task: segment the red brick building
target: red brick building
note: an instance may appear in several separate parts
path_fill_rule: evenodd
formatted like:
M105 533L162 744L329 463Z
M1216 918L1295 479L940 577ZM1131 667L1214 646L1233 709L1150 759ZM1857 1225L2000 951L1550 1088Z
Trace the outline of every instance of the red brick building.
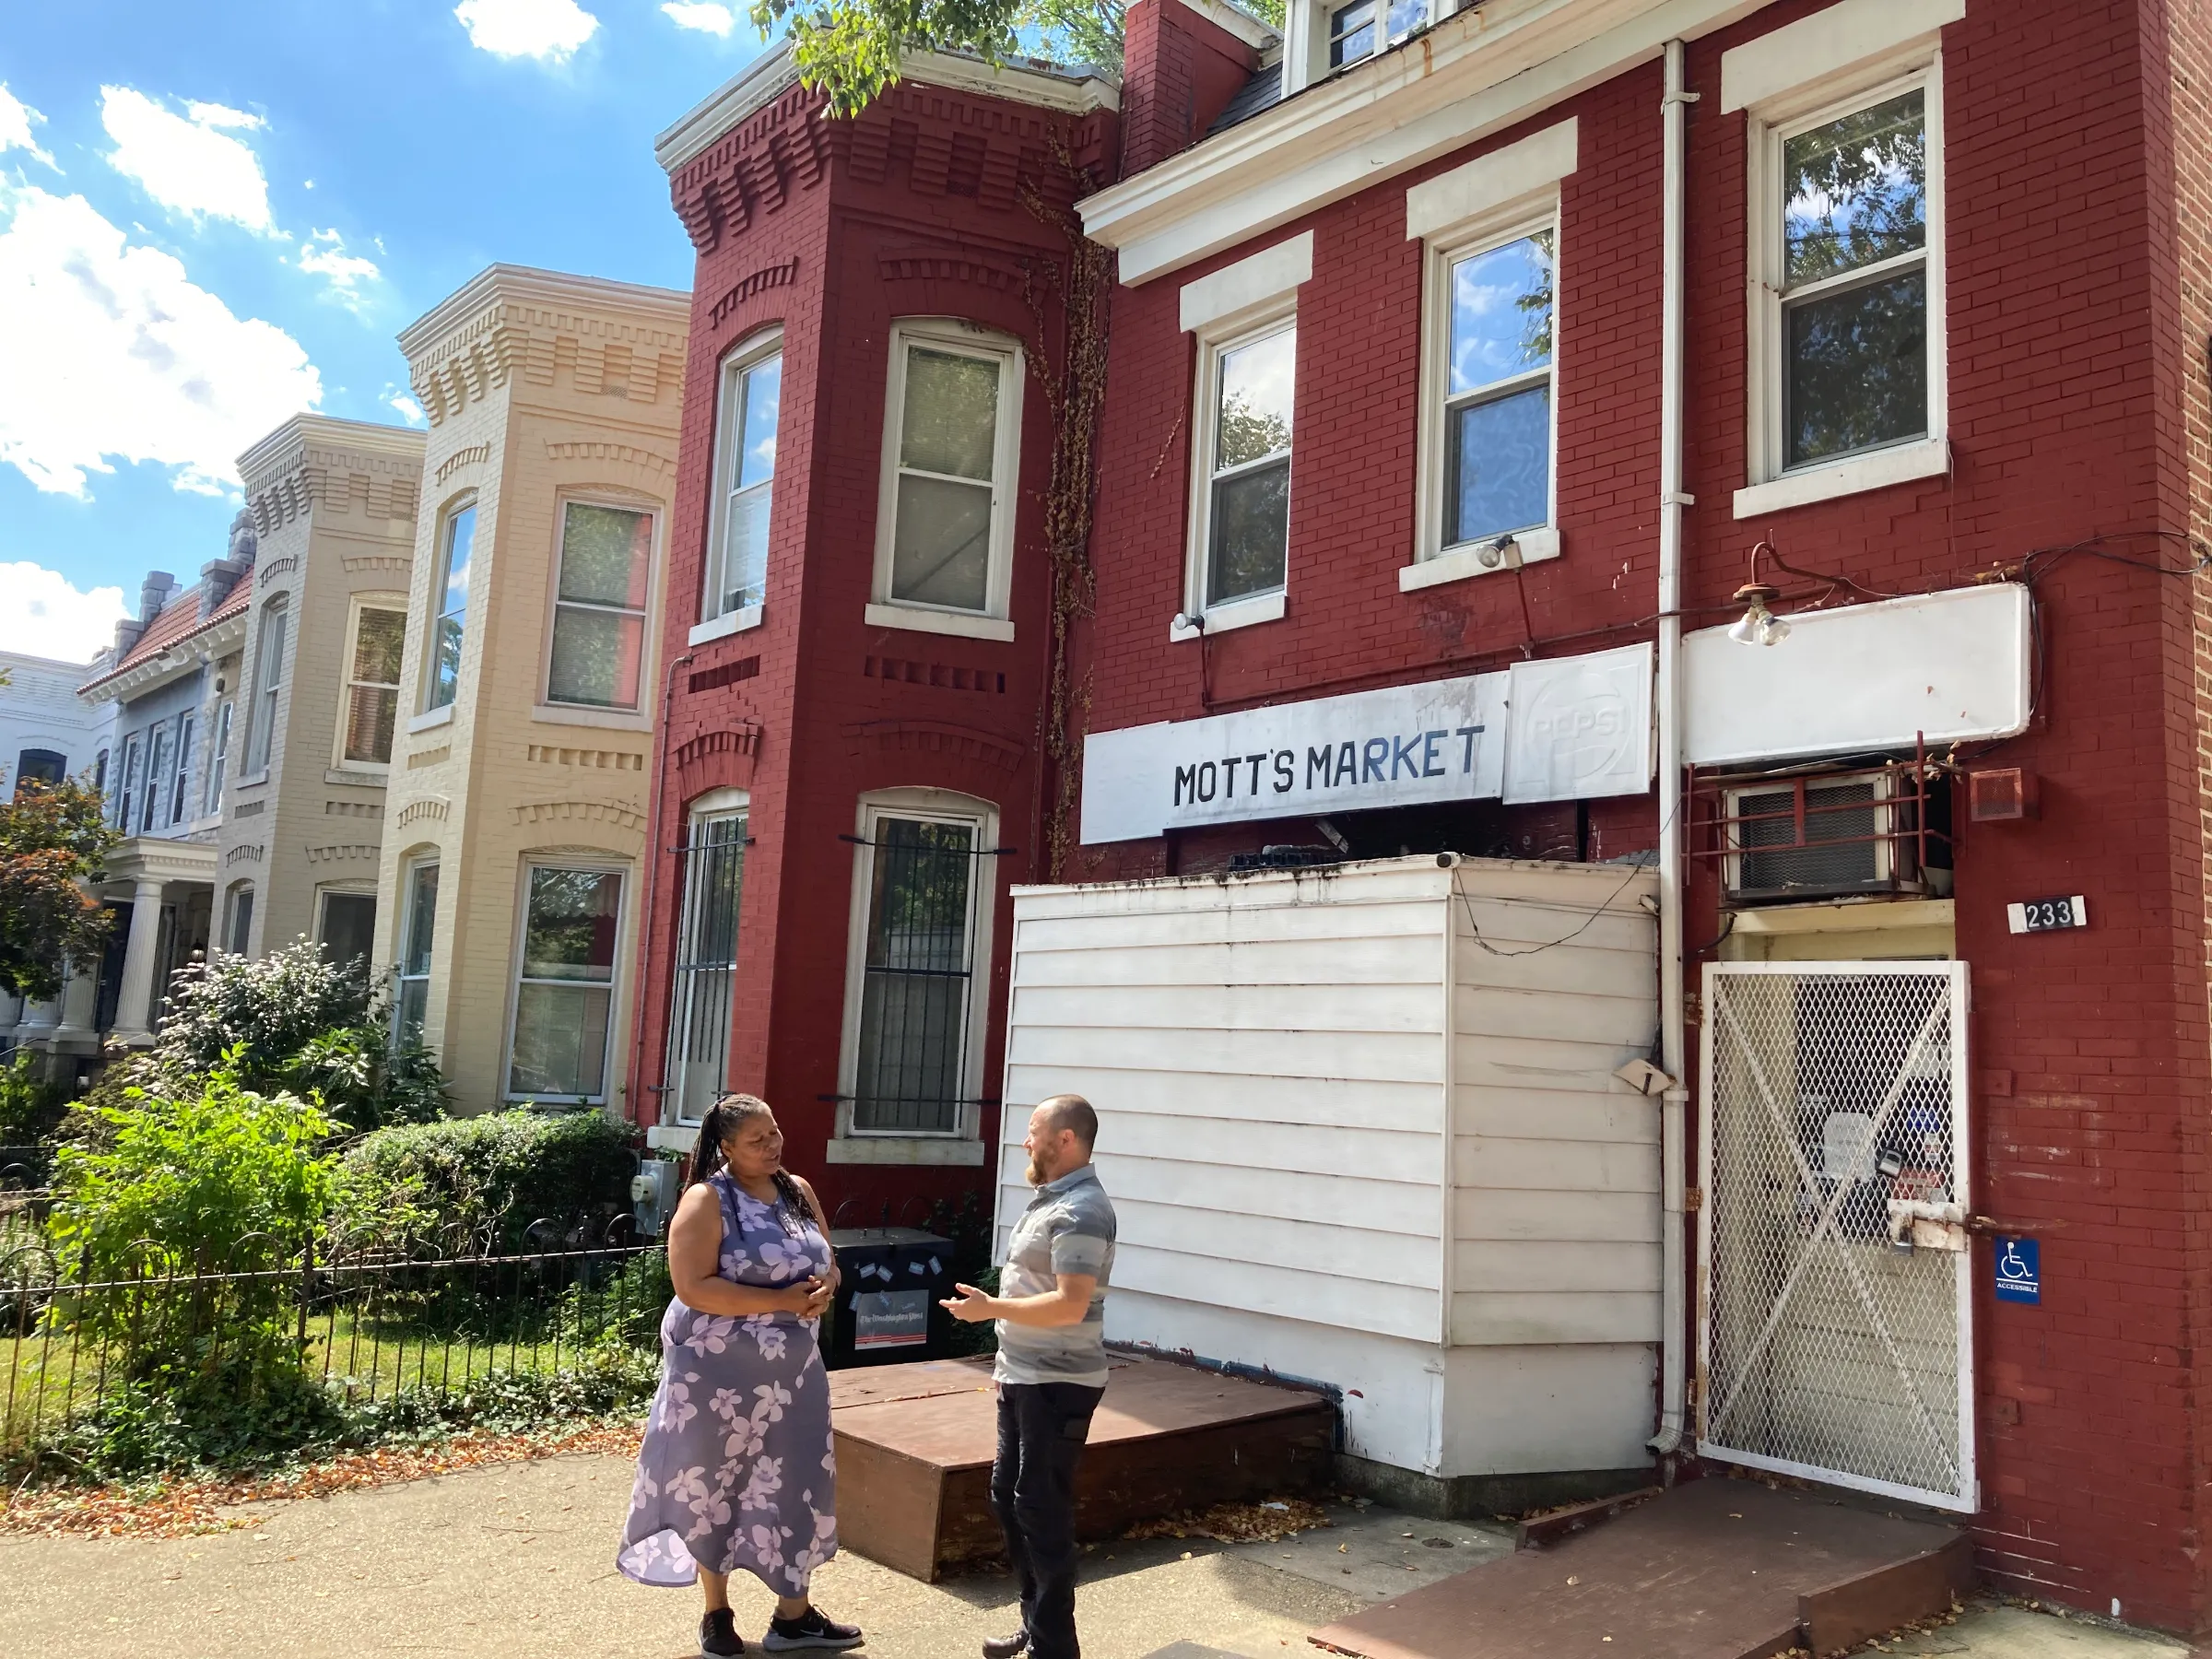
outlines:
M1043 501L1054 452L1047 387L1059 368L1072 202L1112 171L1116 133L1113 88L1081 74L917 57L901 84L854 121L829 120L780 49L761 59L663 135L657 149L698 256L682 446L676 485L653 845L630 1100L659 1104L656 1140L680 1145L718 1088L757 1090L779 1105L797 1168L822 1172L824 1193L863 1215L981 1185L986 1102L996 1096L1008 885L1035 874L1048 588Z
M1826 1479L1969 1514L1992 1581L2100 1613L2191 1630L2212 1619L2200 1533L2208 1493L2200 1405L2207 1307L2206 679L2208 20L2187 0L1823 0L1300 4L1277 46L1173 0L1138 0L1130 13L1123 180L1082 205L1087 230L1119 253L1093 559L1098 604L1077 643L1091 734L1077 882L1220 872L1271 847L1605 861L1665 853L1658 1065L1681 1084L1653 1119L1653 1253L1611 1288L1664 1294L1612 1336L1651 1342L1654 1447ZM1480 786L1473 737L1463 784L1396 783L1458 760L1458 736L1418 749L1322 758L1333 700L1394 688L1516 674L1512 723L1576 668L1658 642L1660 713L1626 793L1553 787ZM1756 604L1791 624L1769 649L1719 632Z

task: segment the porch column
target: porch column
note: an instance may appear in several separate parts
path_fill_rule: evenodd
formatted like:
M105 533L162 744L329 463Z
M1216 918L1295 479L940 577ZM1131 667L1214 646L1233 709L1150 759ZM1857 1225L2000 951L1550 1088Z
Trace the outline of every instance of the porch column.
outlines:
M151 1042L151 1000L159 928L163 880L140 877L136 881L112 1038L134 1046L148 1046Z
M16 1037L18 1044L26 1047L48 1045L53 1037L58 1018L57 1003L23 998L20 1002L17 1018Z
M90 964L69 961L60 1008L60 1024L54 1035L58 1043L81 1047L86 1052L97 1051L96 1015L99 963L96 958Z

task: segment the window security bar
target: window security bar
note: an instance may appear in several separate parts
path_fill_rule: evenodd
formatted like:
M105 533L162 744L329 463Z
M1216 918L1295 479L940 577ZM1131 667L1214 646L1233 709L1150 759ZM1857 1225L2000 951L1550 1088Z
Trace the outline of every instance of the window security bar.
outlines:
M940 855L947 853L971 857L990 857L1018 854L1019 849L1012 846L960 850L937 847L931 849L932 853ZM871 841L862 837L841 833L838 839L849 844L884 850L910 853L913 850L912 843L901 841Z

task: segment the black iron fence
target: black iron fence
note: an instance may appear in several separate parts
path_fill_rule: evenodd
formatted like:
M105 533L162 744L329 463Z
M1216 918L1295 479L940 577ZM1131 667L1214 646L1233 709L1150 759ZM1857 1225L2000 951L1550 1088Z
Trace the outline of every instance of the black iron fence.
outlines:
M338 1434L368 1416L464 1420L486 1398L552 1417L636 1404L651 1389L660 1319L669 1296L664 1253L617 1230L536 1224L522 1254L426 1244L406 1250L242 1240L224 1265L182 1266L149 1247L139 1268L103 1277L66 1273L43 1241L6 1246L6 1217L0 1215L0 1455L78 1444L130 1401L157 1396L182 1410L237 1418L272 1402L305 1422L301 1436Z

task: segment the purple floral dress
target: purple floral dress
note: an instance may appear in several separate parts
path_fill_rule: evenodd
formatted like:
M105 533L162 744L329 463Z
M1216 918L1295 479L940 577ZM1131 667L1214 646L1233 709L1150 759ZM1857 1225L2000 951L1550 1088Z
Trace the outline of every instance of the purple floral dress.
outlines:
M665 1371L646 1427L618 1567L629 1579L653 1585L688 1586L701 1565L720 1573L748 1570L779 1595L804 1595L814 1569L835 1554L834 1455L828 1387L815 1323L787 1312L742 1317L702 1313L673 1300L661 1325ZM720 1200L723 1225L718 1276L738 1285L775 1288L830 1274L831 1249L813 1220L782 1201L769 1205L747 1194L725 1171L709 1179Z

